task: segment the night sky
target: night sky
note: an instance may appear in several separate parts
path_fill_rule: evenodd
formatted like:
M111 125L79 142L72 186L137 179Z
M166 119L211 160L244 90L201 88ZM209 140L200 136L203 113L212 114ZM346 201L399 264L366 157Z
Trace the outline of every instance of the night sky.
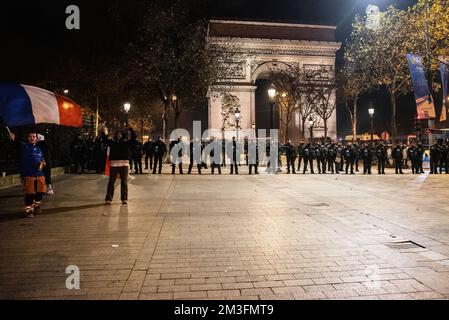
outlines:
M33 83L40 80L47 70L70 55L90 56L94 50L119 54L137 35L137 19L138 11L136 1L115 0L107 1L63 1L9 1L0 3L0 38L2 43L0 53L0 81L15 81L23 83ZM204 8L203 14L209 17L222 18L337 25L338 41L343 42L350 32L352 19L356 13L363 13L368 3L374 3L382 7L394 3L400 7L412 4L413 0L279 0L275 1L257 0L199 0L195 3L205 2L203 6L195 5ZM367 110L369 101L373 101L376 107L376 131L387 129L389 116L388 97L381 93L363 96L360 101L360 116L359 130L368 132L368 121ZM413 118L415 107L412 96L399 100L399 131L409 131L413 125ZM81 13L81 31L68 31L65 27L65 7L70 4L80 5ZM338 108L339 135L350 134L349 118L344 108ZM120 17L116 16L111 8L121 11ZM337 57L337 64L341 64L342 52ZM119 28L116 19L123 19Z

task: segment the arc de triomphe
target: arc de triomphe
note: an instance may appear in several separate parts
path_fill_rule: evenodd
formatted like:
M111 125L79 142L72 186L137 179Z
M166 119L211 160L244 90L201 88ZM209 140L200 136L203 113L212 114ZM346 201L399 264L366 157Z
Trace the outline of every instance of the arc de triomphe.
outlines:
M302 68L314 68L322 66L328 66L335 70L336 52L341 48L341 44L336 42L336 26L282 23L237 21L221 20L211 20L209 24L208 37L210 41L230 43L244 52L251 52L246 61L230 62L229 67L232 74L225 81L231 89L231 94L238 97L241 107L241 120L239 126L241 130L250 130L256 126L256 89L256 79L267 79L270 71L279 65L299 64ZM209 102L209 128L220 132L223 126L222 111L222 101L218 98L211 98ZM329 129L328 135L331 139L336 139L337 126L336 111L328 122ZM291 128L293 137L297 137L301 129L300 115L296 114ZM314 132L314 137L324 136L324 132L319 119L315 117L317 122ZM310 136L306 127L306 137Z

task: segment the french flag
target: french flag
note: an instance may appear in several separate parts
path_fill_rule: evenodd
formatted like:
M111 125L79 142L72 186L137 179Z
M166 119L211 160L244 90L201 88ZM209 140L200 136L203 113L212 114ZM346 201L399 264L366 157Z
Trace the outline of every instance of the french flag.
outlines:
M82 127L82 114L81 107L69 99L49 91L37 87L15 84L0 84L0 115L7 126L13 127L46 123L72 127Z

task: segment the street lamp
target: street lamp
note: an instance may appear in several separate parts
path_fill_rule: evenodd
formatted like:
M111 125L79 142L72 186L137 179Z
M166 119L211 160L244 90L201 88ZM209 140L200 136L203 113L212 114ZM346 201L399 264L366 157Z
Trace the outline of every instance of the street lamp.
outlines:
M275 125L274 124L274 116L275 100L277 93L276 89L272 83L270 87L268 90L268 94L271 110L270 109L271 115L271 129L274 129Z
M310 141L312 144L313 140L313 131L315 122L313 118L311 116L308 121L309 125L310 135Z
M371 124L371 142L375 141L374 140L374 117L375 111L374 107L370 107L368 110L369 116L370 116Z
M251 126L252 130L253 138L256 137L257 139L256 125L254 121L253 121Z
M131 108L131 104L129 103L125 103L124 106L124 110L126 114L126 130L128 130L129 124L129 113Z
M69 94L69 90L68 89L64 89L63 91L65 95L68 95Z
M237 135L237 142L239 139L239 123L241 115L240 109L237 107L234 113L236 123Z

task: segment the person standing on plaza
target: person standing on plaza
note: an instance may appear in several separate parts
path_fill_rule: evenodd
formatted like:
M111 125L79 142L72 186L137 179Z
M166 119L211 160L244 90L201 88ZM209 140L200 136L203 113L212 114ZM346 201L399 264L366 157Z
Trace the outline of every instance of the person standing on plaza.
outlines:
M350 170L350 174L352 175L354 174L354 170L355 152L355 148L354 146L346 145L343 150L344 158L346 164L345 171L346 174L349 174L349 168Z
M84 174L85 168L86 146L85 142L82 138L82 134L77 134L71 146L71 157L73 162L74 168L74 173L78 173L78 165L80 168L80 174Z
M438 174L438 167L441 157L441 149L437 142L435 144L430 147L430 174Z
M110 162L110 174L105 201L106 205L111 205L113 199L116 179L119 175L121 182L121 200L123 205L128 203L128 183L129 166L130 144L127 140L123 131L117 131L112 140L107 138L105 134L103 134L103 140L110 148L109 158Z
M314 174L313 160L313 148L311 144L309 143L304 147L302 155L304 160L303 174L305 174L308 169L308 165L310 165L310 173L313 174Z
M142 167L142 158L143 148L142 143L137 140L137 135L133 130L129 130L131 135L129 145L130 143L130 154L131 162L133 163L134 167L134 174L143 174Z
M287 161L287 174L290 174L291 172L294 174L296 174L295 166L296 154L295 146L293 145L291 139L284 147L286 155Z
M18 153L20 157L20 171L23 183L23 187L26 217L33 218L35 212L37 212L40 208L43 197L46 191L46 183L43 169L46 164L42 150L37 146L38 136L36 131L33 130L28 133L28 143L16 142L16 137L14 133L10 133L10 140L16 143L18 149Z
M252 175L252 169L254 168L254 172L257 176L259 173L258 174L259 158L259 149L258 142L255 138L249 142L248 149L249 172L249 175Z
M211 172L212 176L215 172L215 168L219 169L218 170L218 174L220 175L222 174L221 165L222 161L221 156L222 158L222 151L221 153L222 148L222 144L217 140L213 138L207 146L211 148L209 153L210 157L210 162ZM232 169L232 164L231 167Z
M232 138L232 139L230 151L231 151L231 156L230 154L231 162L231 170L230 175L234 174L234 168L235 170L235 174L239 175L238 168L238 164L240 156L238 149L238 145L235 137Z
M401 145L399 144L397 144L392 150L392 157L394 161L395 165L395 173L398 174L404 174L403 171L403 150Z
M425 153L424 147L423 147L422 143L418 143L416 151L417 151L417 169L419 174L424 174L423 165L423 161Z
M159 174L162 174L162 167L163 159L167 151L167 149L166 144L162 141L161 137L158 137L158 139L155 143L154 148L154 160L153 173L154 175L158 171Z
M375 153L376 151L376 155L378 166L378 173L379 175L383 175L385 174L385 170L387 158L387 150L386 146L381 143L377 146Z
M411 164L412 174L419 174L419 167L417 162L417 158L418 154L417 153L417 149L415 145L413 144L407 148L407 157Z
M363 160L364 174L367 175L365 174L371 175L372 173L371 171L373 158L373 154L371 145L366 145L366 144L362 147L361 152L361 156Z
M319 160L321 163L321 170L322 174L326 174L327 168L327 161L326 163L327 157L327 148L325 144L321 144L319 145L318 145L320 153L320 160Z
M328 148L327 151L327 157L328 167L329 171L333 174L337 174L339 173L338 169L338 165L337 160L336 162L338 152L337 148L333 142Z
M190 175L192 171L194 163L196 163L197 167L198 173L200 176L202 174L201 170L202 164L201 158L202 150L200 142L196 139L195 141L191 141L189 145L189 165L188 174Z
M171 160L172 173L174 176L176 169L177 164L179 168L179 174L183 175L183 166L182 162L183 154L183 144L182 139L181 137L174 141L170 144L170 154L172 159Z
M145 170L152 170L153 168L153 164L154 148L154 144L151 138L143 145L143 150L145 157Z

